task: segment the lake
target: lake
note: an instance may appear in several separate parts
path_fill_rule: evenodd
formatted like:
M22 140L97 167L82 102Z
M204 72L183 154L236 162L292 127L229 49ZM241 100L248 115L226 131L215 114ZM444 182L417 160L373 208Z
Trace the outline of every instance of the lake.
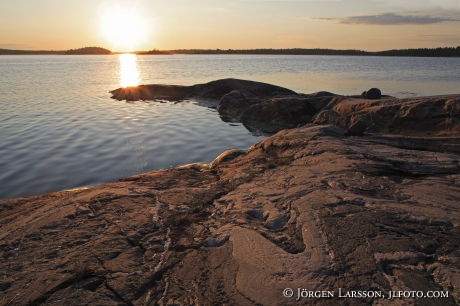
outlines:
M93 185L135 174L195 162L209 162L226 149L237 148L245 149L263 139L264 135L253 135L240 124L222 122L214 109L199 106L195 100L178 103L137 102L131 103L112 100L108 91L122 86L155 83L189 85L230 77L271 83L304 93L326 90L340 94L358 94L371 87L378 87L385 94L399 97L459 93L460 69L460 58L369 57L323 56L231 55L176 55L144 56L124 55L94 56L0 56L0 198L23 196Z

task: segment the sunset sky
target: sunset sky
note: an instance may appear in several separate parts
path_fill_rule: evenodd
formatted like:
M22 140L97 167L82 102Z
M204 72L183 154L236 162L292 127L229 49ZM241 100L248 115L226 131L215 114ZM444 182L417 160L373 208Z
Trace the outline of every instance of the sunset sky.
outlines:
M100 46L116 51L193 48L208 49L293 48L323 48L377 50L460 45L460 0L321 0L127 0L80 0L76 1L46 0L35 1L25 0L2 0L0 6L0 48L21 49L62 50L87 46Z

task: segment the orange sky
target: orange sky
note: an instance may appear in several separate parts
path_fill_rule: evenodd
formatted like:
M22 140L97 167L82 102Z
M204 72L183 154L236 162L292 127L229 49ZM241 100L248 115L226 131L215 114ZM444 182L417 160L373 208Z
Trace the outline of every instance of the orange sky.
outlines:
M377 50L460 45L460 0L423 1L383 0L239 0L167 0L85 0L73 1L51 0L32 1L26 0L2 0L0 7L0 48L19 49L48 49L60 50L90 46L100 46L116 51L193 48L209 49L282 48L323 48Z

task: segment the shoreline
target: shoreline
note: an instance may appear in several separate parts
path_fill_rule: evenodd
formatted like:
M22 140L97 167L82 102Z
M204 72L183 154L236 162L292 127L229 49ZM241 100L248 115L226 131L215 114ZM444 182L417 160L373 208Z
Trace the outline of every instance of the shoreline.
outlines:
M425 129L417 132L417 128L412 132L393 127L386 127L380 123L377 130L375 121L371 118L380 112L387 112L386 107L395 108L391 105L402 103L413 103L422 105L426 102L431 103L438 100L440 107L445 109L452 106L443 106L445 101L456 101L460 94L441 94L400 98L384 96L376 100L366 100L359 96L339 95L327 92L321 92L309 94L298 94L288 89L264 83L234 79L224 79L190 86L170 85L142 85L132 88L121 88L111 91L113 100L133 100L174 101L178 103L183 98L199 101L203 100L212 99L213 103L197 103L202 107L218 108L221 99L232 89L236 90L246 82L250 85L243 86L261 86L262 90L287 90L283 93L288 99L293 96L302 98L302 103L320 104L305 121L297 121L293 124L284 123L265 126L257 123L254 127L251 121L242 123L250 131L258 131L267 135L272 135L280 130L309 123L320 124L334 124L348 130L358 128L358 134L369 133L378 134L382 131L393 137L401 137L410 136L414 139L428 135L437 139L436 144L440 150L446 149L444 142L457 142L458 128L448 128L430 132ZM101 181L90 185L77 186L48 192L17 196L0 199L4 201L18 198L39 196L44 194L90 188L114 181ZM206 92L206 87L220 86L220 81L222 84L236 82L234 86L215 93L211 91L202 98L202 91ZM241 117L232 113L228 114L220 112L219 114L225 121L241 123ZM368 105L373 108L384 106L373 115L360 110L355 111L355 104L364 110ZM277 109L266 117L262 117L262 121L272 121L273 115L277 116L287 110ZM147 172L167 170L172 167L153 169ZM382 123L395 114L393 109L392 114L386 114L387 118L383 118ZM451 145L447 145L447 149L456 151L460 150ZM133 89L146 95L141 97L137 92L132 93ZM153 95L148 92L153 89L158 95ZM280 121L292 120L291 116ZM115 181L124 179L125 175L115 180ZM322 101L317 101L318 95L321 99L326 98ZM412 116L418 116L421 114L408 114ZM206 164L206 162L193 162L200 164ZM436 150L435 146L431 146L431 150ZM130 176L144 173L132 173ZM408 119L401 118L400 122ZM453 119L441 119L451 121ZM419 106L408 106L416 108ZM143 86L148 89L143 90ZM336 110L340 109L339 114ZM180 91L184 89L185 93ZM190 87L191 91L187 92Z
M460 197L460 171L457 153L431 151L426 147L414 149L409 136L404 144L397 137L379 136L346 136L346 130L333 126L306 126L282 131L253 146L248 152L226 152L210 165L191 165L143 174L81 190L60 192L0 202L2 261L0 265L5 276L0 282L4 302L13 305L31 305L39 303L94 304L116 305L121 301L154 305L165 299L184 305L191 294L203 304L227 302L240 305L276 305L290 301L282 294L284 288L312 288L329 291L339 288L361 288L365 291L376 290L385 294L406 289L422 291L436 290L450 292L443 300L447 306L460 300L459 263L456 245L460 242L460 213L457 201ZM340 299L315 299L311 301L320 305L336 305ZM366 296L365 304L376 300ZM425 137L424 144L432 139Z
M192 164L132 176L88 188L0 201L0 268L3 274L0 280L1 305L79 305L83 304L128 305L188 304L211 305L282 305L295 303L297 298L306 304L335 305L346 302L369 305L384 297L410 303L426 302L453 305L460 302L460 206L460 95L398 99L384 96L379 99L340 96L323 92L310 95L298 95L272 85L229 79L188 87L163 88L168 95L221 95L220 106L227 104L226 112L246 121L234 110L245 109L244 116L264 109L264 127L279 127L295 119L290 111L298 103L315 113L301 119L309 121L291 128L282 128L275 134L255 144L248 151L234 150L225 151L209 164ZM310 297L309 292L337 292L339 287L346 295ZM439 292L438 299L424 299L429 292Z
M4 49L0 48L0 55L114 55L126 53L133 53L139 55L172 55L176 54L207 55L230 55L234 54L239 55L326 55L349 56L370 56L425 57L460 57L460 46L455 47L420 48L406 49L397 49L378 51L370 51L350 49L345 50L335 49L315 48L311 49L303 48L295 48L277 49L269 48L247 49L185 49L163 50L154 49L149 51L117 52L113 52L107 49L96 47L89 47L65 50L22 50Z
M166 171L179 168L190 167L208 167L214 163L218 159L220 155L225 154L226 152L235 150L243 152L245 150L237 149L229 149L224 151L213 160L209 162L196 162L165 168L155 169L150 171L137 173L127 176L121 177L115 180L97 183L90 185L86 185L48 192L19 196L8 198L0 198L0 206L2 201L3 202L13 201L19 199L25 199L38 197L62 193L83 191L92 189L99 186L107 184L114 183L128 179L132 177L143 175L147 175L152 173ZM447 150L457 153L460 153L460 136L452 136L448 137L442 136L431 136L430 140L436 144L430 146L430 150L437 151L441 151L446 150L445 142L450 143L459 143L458 149L456 146L447 147ZM427 137L419 136L411 136L410 139L406 136L402 135L393 135L389 134L383 136L386 138L392 138L400 142L407 141L412 142L413 147L418 145L416 144L426 142ZM378 138L379 134L372 134L368 136L372 136ZM263 141L262 140L252 144L254 146Z

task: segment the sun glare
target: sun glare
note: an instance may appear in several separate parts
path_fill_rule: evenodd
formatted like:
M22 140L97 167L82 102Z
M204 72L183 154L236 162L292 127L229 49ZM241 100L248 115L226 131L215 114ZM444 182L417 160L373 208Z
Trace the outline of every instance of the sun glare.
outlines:
M140 75L139 70L137 64L137 56L134 54L119 54L120 76L120 83L121 87L125 87L136 86L140 84Z
M132 52L137 50L146 40L149 34L149 26L146 20L139 15L134 8L124 8L119 6L115 6L104 10L101 17L101 31L103 36L111 46L114 51L125 52Z

